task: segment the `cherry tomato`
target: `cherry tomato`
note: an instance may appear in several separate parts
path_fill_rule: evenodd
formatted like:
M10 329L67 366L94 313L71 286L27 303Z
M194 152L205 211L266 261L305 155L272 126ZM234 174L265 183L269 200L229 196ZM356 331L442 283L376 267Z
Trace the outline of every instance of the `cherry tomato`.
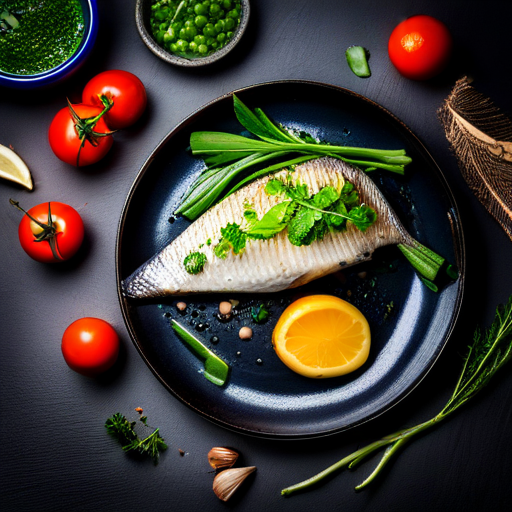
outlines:
M25 213L19 225L18 233L21 246L30 257L37 261L47 263L59 262L69 259L77 252L81 245L84 237L84 224L78 212L69 205L58 202L41 203L25 212L16 201L10 200L12 204Z
M402 22L393 30L388 43L388 52L392 63L404 77L416 80L425 80L431 78L441 72L448 62L452 47L452 38L446 26L440 21L430 16L424 15L418 15L409 18Z
M59 159L71 165L80 166L86 166L97 162L105 156L113 144L113 139L111 135L103 135L111 132L103 116L96 120L106 108L80 104L75 104L60 110L53 119L49 129L49 140L52 150ZM78 118L74 117L73 110Z
M115 130L128 127L136 122L143 113L146 107L147 101L146 89L138 77L129 72L121 70L111 70L100 73L90 80L85 87L82 94L82 103L102 107L104 104L101 98L103 95L109 100L113 100L113 106L105 116L107 124L111 129Z
M101 319L96 318L86 317L77 320L68 326L63 335L61 347L64 358L69 367L80 374L88 376L93 376L104 372L114 365L117 359L120 345L119 338L113 327L107 322Z

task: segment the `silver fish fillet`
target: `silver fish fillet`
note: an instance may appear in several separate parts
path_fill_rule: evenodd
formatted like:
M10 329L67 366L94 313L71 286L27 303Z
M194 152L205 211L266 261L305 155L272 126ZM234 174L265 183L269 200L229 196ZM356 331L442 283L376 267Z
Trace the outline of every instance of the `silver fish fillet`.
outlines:
M220 229L230 223L240 224L244 217L244 205L250 202L260 217L283 198L267 195L264 189L268 181L275 178L285 178L289 172L285 170L250 183L207 211L166 247L138 269L122 283L125 296L136 298L145 298L196 293L229 292L248 292L255 293L274 292L299 286L349 266L371 259L372 253L379 247L396 244L412 245L414 241L406 231L388 203L371 179L362 171L340 160L329 158L321 158L296 167L291 180L307 184L312 195L325 186L338 186L345 180L353 184L359 194L360 202L370 206L377 212L377 221L363 233L348 222L346 231L326 233L323 239L315 241L309 246L295 246L288 241L286 229L269 240L248 240L245 251L242 255L228 254L225 260L215 256L212 249L220 236ZM203 243L201 250L208 257L202 273L192 275L186 272L183 262L187 255L198 250ZM209 247L205 243L209 238L213 243Z

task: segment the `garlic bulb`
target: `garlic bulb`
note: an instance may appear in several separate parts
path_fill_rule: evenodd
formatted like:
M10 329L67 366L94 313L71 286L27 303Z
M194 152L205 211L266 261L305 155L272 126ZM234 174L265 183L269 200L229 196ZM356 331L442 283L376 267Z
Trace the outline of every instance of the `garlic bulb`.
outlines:
M219 499L226 502L240 486L249 474L253 473L256 469L255 465L250 467L227 469L217 474L213 482L213 490Z
M233 466L238 458L239 454L236 452L227 448L221 447L213 447L208 454L208 460L211 466L215 469L229 468L229 467Z

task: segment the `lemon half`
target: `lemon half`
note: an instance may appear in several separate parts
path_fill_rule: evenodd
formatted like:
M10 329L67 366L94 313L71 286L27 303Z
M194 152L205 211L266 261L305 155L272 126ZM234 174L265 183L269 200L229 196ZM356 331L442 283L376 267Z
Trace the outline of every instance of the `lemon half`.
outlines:
M348 302L333 296L323 295L314 295L299 299L286 308L277 323L273 333L272 342L277 355L290 369L304 376L312 378L326 378L340 376L356 370L365 363L369 355L371 340L370 330L367 320L359 310Z

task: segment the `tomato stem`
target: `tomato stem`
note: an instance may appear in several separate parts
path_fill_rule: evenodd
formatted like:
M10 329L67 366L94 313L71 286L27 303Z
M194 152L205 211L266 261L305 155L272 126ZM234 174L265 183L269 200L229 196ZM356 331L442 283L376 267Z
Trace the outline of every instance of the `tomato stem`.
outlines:
M36 219L21 207L18 202L11 199L9 199L10 204L14 206L25 214L43 230L38 234L34 234L35 240L36 243L46 241L49 243L52 254L56 260L63 260L60 254L57 243L57 233L55 225L53 223L51 212L51 202L48 203L48 220L47 224L41 222Z
M74 123L75 129L80 140L80 146L77 155L77 159L76 166L79 167L79 162L81 150L85 146L85 142L88 141L92 146L96 147L99 143L98 139L102 137L110 136L116 131L109 131L104 133L95 131L94 129L99 120L113 107L114 101L103 95L100 99L104 106L103 110L96 116L87 118L80 118L73 108L71 102L67 98L68 107Z

